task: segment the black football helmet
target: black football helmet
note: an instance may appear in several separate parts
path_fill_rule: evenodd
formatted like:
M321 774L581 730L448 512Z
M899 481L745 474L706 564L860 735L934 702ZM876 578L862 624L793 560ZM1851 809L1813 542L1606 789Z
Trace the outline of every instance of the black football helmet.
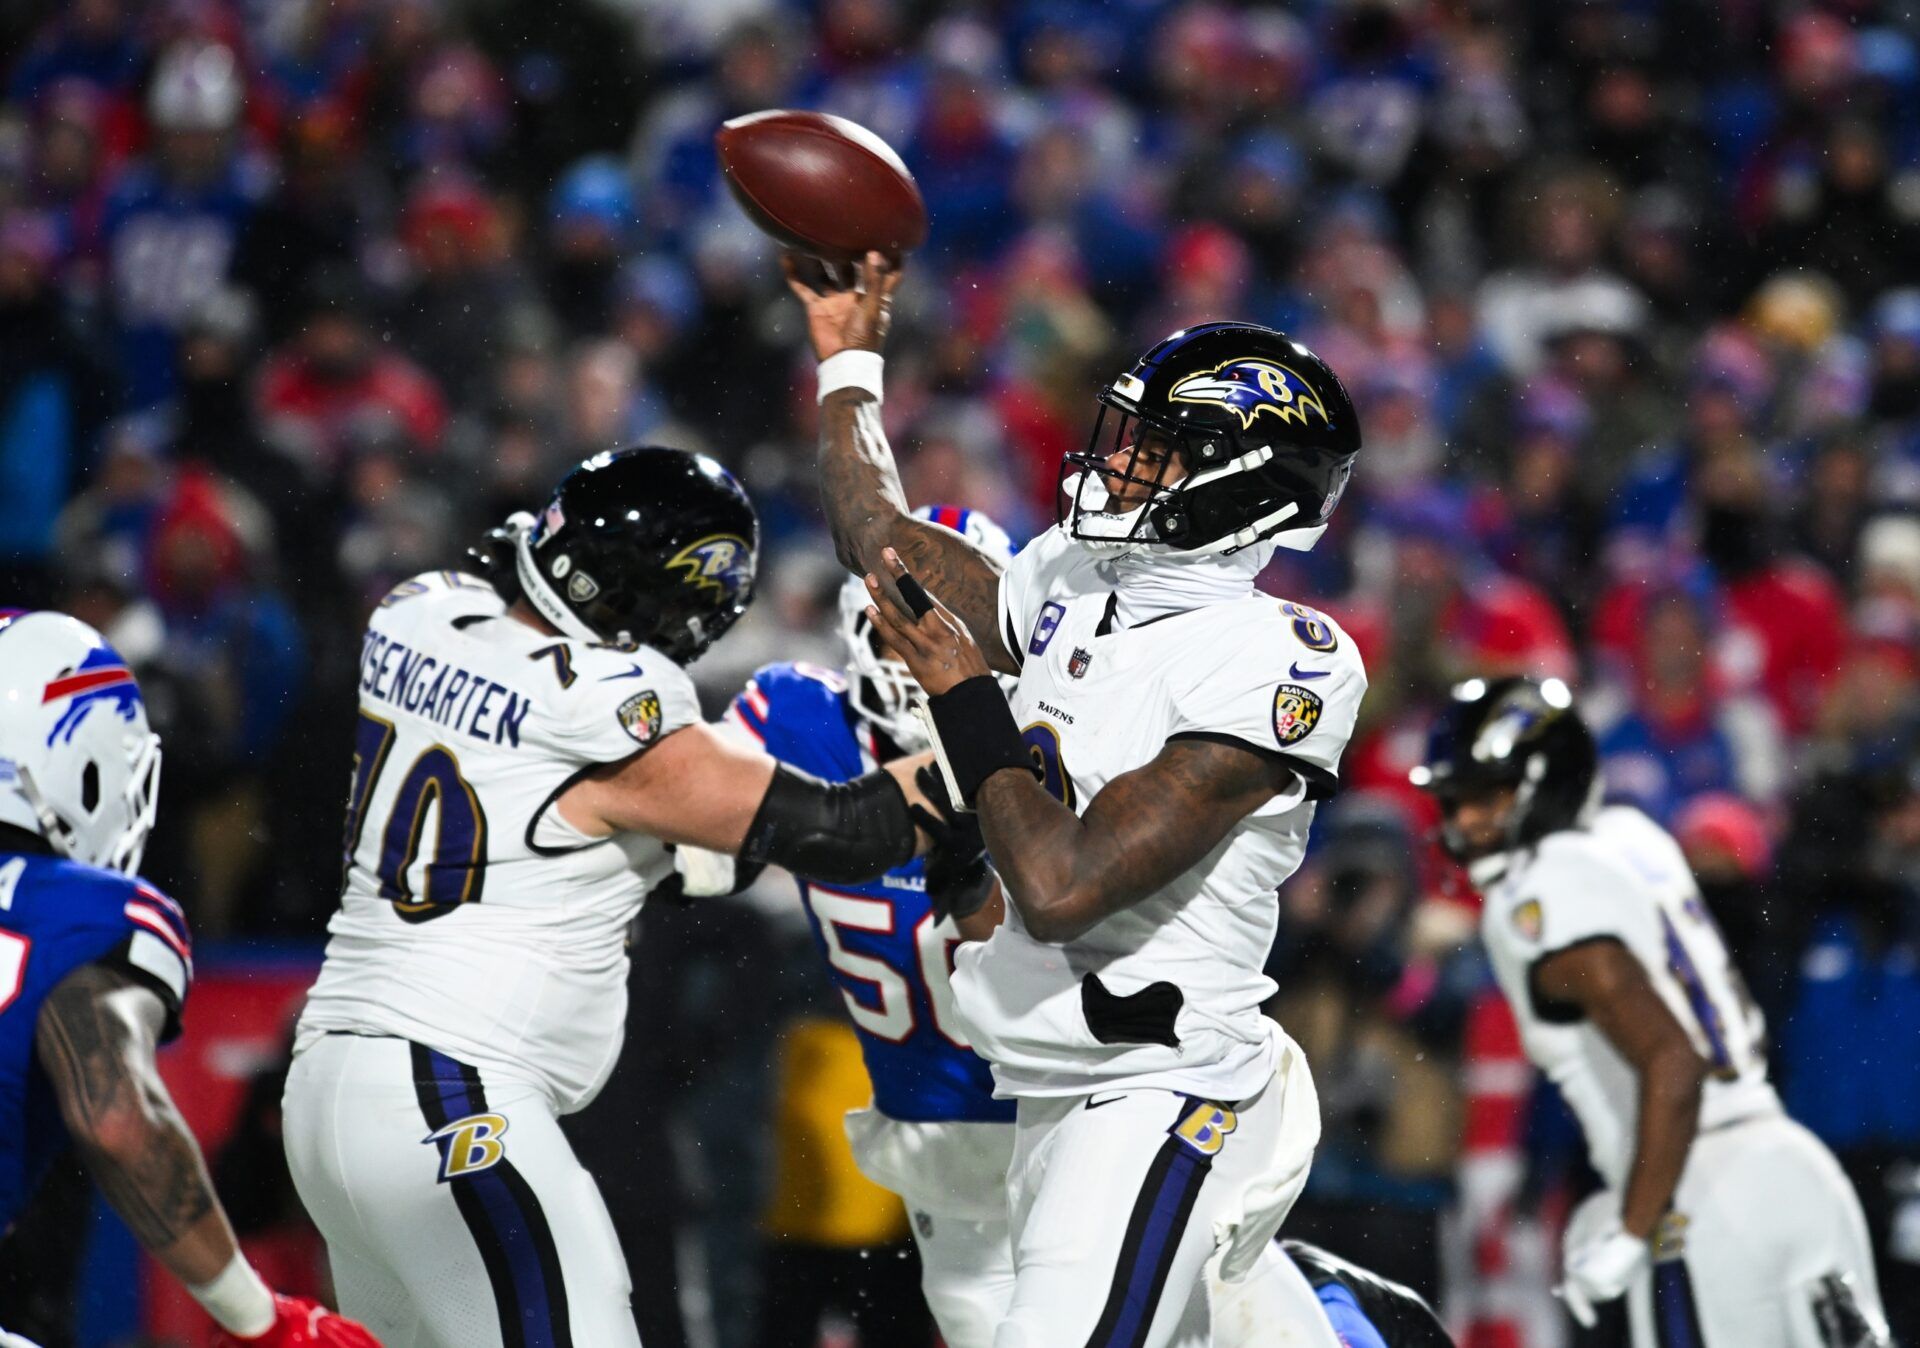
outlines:
M1099 394L1101 409L1085 452L1065 455L1061 469L1060 521L1077 540L1120 545L1156 544L1186 553L1230 553L1275 535L1300 531L1293 545L1312 546L1346 488L1362 437L1352 401L1335 373L1313 352L1278 331L1248 322L1215 322L1178 331L1154 346ZM1115 470L1109 462L1148 429L1159 433L1181 452L1177 477L1172 456L1158 463ZM1128 484L1145 489L1132 509L1110 509L1113 494L1135 495Z
M1425 762L1410 771L1410 781L1443 801L1497 787L1515 787L1515 802L1506 819L1507 850L1529 845L1551 833L1580 826L1599 798L1598 756L1595 739L1573 704L1572 692L1558 679L1537 680L1514 676L1491 680L1471 679L1454 687L1451 701L1432 731ZM1451 855L1468 860L1466 844L1450 820L1443 826L1442 839Z
M695 660L743 615L753 595L759 538L756 511L738 481L712 458L678 449L648 446L604 452L582 462L561 481L541 515L508 525L513 539L511 583L544 618L569 637L626 648L649 645L683 666ZM498 531L471 554L498 586L504 578L495 557L503 550Z

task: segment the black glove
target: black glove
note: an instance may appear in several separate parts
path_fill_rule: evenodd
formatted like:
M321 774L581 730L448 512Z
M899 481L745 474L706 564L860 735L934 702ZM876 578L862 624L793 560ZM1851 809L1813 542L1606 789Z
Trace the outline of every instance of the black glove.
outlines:
M933 804L932 811L918 803L909 808L915 822L934 841L924 863L926 891L936 920L967 918L979 910L991 896L997 876L986 854L986 846L976 816L954 810L944 782L929 764L918 769L914 781Z

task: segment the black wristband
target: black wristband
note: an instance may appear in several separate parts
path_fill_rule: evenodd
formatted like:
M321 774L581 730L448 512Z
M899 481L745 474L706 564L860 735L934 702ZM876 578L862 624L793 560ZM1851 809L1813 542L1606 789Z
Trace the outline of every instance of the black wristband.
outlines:
M978 675L965 680L945 693L930 697L927 704L938 732L941 747L965 805L972 807L978 790L988 776L1003 769L1016 768L1032 772L1038 779L1040 772L1024 743L1000 686L992 675Z

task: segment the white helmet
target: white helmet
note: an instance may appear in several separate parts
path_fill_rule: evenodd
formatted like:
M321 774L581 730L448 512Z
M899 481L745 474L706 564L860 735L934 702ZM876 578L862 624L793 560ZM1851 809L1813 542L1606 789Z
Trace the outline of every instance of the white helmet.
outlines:
M908 754L929 748L928 734L910 707L921 695L917 684L904 662L881 656L875 648L871 622L865 613L870 601L863 577L850 577L840 592L839 627L848 652L847 673L850 703L857 714ZM913 518L938 524L961 534L1003 568L1012 561L1013 549L1009 535L982 512L938 504L915 509Z
M161 757L160 740L148 725L139 686L123 660L96 630L71 617L53 612L0 612L0 821L42 836L59 852L78 861L135 874L155 818Z

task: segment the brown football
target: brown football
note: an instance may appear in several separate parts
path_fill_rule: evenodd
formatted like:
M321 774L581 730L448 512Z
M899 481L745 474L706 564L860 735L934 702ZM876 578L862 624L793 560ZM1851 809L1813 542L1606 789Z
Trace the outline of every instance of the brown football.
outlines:
M847 119L815 112L770 110L734 118L721 126L715 136L719 160L730 189L746 213L762 230L787 245L837 264L855 259L874 249L895 257L923 243L927 230L926 208L913 178L897 154L876 134Z

